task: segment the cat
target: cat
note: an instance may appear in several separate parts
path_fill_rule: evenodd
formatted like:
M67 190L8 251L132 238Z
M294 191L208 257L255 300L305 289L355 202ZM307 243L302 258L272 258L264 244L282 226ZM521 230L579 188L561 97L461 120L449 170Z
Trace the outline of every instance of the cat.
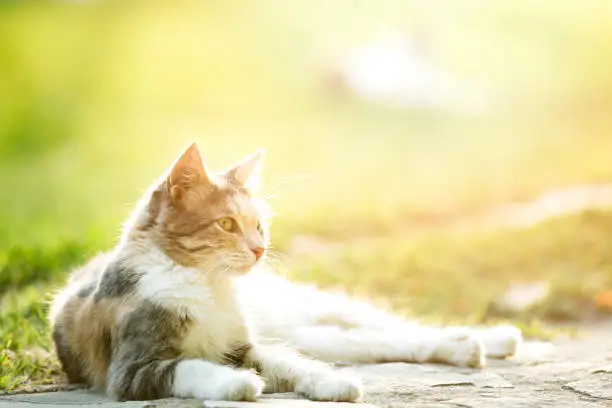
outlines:
M263 154L260 150L221 174L206 170L196 144L192 144L142 198L124 228L119 244L111 252L97 256L81 269L73 272L66 287L55 296L49 313L56 353L70 382L87 384L118 400L146 400L170 397L254 401L263 392L297 392L312 400L355 402L363 398L363 385L351 372L336 370L330 363L435 362L482 368L486 356L503 358L514 354L521 341L521 331L511 326L482 329L425 327L346 297L291 283L267 271L263 263L269 240L265 205L255 194Z
M146 400L170 397L195 398L206 400L235 400L254 401L265 390L271 392L295 391L313 400L354 402L362 399L363 387L358 377L333 369L329 364L302 356L288 347L258 338L237 295L236 280L262 261L268 243L262 206L251 193L257 174L262 152L257 152L220 175L206 171L196 144L191 144L164 177L153 185L125 226L118 246L108 254L99 255L83 268L73 273L68 284L54 299L49 313L56 353L70 382L83 383L104 391L115 400Z

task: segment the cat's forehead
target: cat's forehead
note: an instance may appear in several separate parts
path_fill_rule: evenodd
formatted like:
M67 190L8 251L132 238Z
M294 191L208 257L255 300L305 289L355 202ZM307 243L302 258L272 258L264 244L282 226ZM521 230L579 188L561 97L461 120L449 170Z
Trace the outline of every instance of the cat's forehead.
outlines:
M230 211L235 215L247 218L258 218L258 211L253 202L250 196L246 193L242 192L237 192L239 193L233 195L228 204Z
M259 213L258 209L249 193L241 189L235 188L231 186L218 186L213 193L206 197L206 212L212 212L211 216L216 217L229 216L247 219L254 219L259 217Z

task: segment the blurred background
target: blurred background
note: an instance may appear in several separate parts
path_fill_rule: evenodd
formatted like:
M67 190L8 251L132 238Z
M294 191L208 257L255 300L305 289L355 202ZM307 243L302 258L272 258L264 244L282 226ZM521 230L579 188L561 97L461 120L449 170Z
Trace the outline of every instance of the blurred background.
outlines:
M605 209L612 204L612 4L596 0L541 2L316 0L302 3L272 0L220 2L106 1L5 1L0 4L0 346L0 387L11 388L48 380L55 367L45 356L50 344L45 319L47 294L63 282L69 270L97 251L111 248L134 202L192 140L197 141L209 168L221 170L261 146L267 150L263 189L275 213L270 266L294 279L364 297L408 316L419 315L436 322L479 323L509 319L536 336L546 336L545 322L599 319L612 310L612 212Z

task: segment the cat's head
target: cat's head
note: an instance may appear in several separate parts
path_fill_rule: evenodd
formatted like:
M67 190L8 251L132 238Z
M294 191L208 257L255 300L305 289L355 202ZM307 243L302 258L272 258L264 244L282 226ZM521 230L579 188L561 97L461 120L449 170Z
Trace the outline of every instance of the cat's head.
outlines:
M262 261L268 243L262 204L252 195L258 179L263 151L258 151L224 172L213 174L206 169L195 143L188 147L170 169L164 179L153 191L131 228L130 237L134 239L144 238L155 243L166 255L179 264L196 268L211 274L239 274L248 272L255 264Z

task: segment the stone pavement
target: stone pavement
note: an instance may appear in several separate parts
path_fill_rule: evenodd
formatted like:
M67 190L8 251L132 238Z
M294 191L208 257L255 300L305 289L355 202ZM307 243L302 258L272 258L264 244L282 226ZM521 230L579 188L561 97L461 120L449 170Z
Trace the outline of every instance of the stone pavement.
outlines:
M272 394L255 403L223 402L171 399L143 402L131 402L121 403L109 401L103 396L81 390L0 396L0 408L54 408L62 406L72 406L106 408L188 408L204 407L213 408L359 408L374 407L414 408L486 407L515 408L531 407L582 408L612 407L612 321L588 327L588 331L582 329L579 340L559 340L554 343L527 342L514 358L502 361L490 361L488 368L481 370L434 365L422 365L394 363L346 368L356 371L362 376L366 389L365 404L348 404L312 402L299 399L295 394Z

